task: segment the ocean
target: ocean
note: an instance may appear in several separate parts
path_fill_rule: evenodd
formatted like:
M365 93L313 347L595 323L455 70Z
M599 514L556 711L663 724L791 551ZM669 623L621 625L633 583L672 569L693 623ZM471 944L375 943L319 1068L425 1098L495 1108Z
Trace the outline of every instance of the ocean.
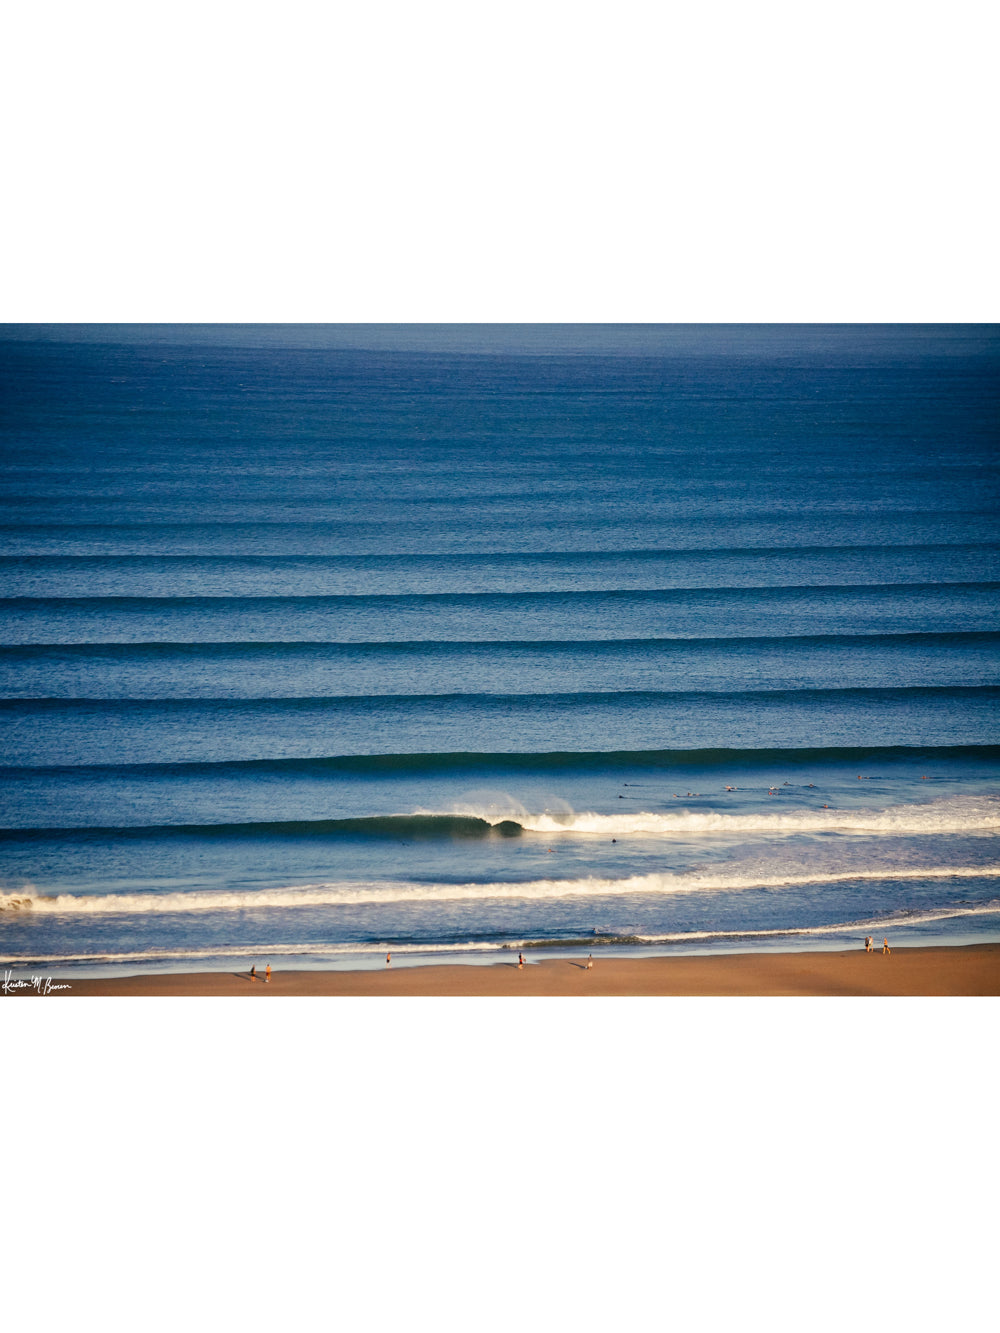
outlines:
M1000 941L1000 680L998 472L1000 330L991 326L37 326L0 326L0 967L64 977L127 972L362 967L459 959L472 963L596 951L667 953L858 948L869 933L898 945Z

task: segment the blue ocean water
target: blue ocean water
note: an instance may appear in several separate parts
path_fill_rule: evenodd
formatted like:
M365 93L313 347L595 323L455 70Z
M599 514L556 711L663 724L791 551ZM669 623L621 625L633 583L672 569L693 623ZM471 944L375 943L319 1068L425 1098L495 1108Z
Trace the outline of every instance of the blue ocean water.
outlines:
M985 326L531 326L0 326L0 966L64 974L138 970L379 965L387 948L401 961L541 955L567 948L667 951L857 947L870 932L903 943L1000 939L1000 674L998 472L1000 330Z

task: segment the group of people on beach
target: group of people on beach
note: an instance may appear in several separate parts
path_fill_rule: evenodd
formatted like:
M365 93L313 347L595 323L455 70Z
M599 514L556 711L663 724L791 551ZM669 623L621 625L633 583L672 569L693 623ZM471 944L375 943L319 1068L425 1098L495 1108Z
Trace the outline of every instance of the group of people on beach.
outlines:
M271 979L271 965L268 963L265 971L264 982L269 983ZM257 980L256 965L252 965L249 976L251 981Z
M874 944L874 937L869 935L865 937L865 948L867 953L873 952ZM883 955L892 954L886 937L883 941L883 946L882 951Z

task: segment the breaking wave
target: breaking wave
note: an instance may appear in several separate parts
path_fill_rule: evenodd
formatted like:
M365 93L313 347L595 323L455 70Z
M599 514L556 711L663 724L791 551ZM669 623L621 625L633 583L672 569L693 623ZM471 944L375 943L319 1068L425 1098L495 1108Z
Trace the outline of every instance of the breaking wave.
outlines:
M729 814L714 810L690 810L683 801L702 797L700 792L675 793L679 805L671 812L646 811L610 814L574 811L569 809L531 813L519 804L460 805L449 816L428 811L417 812L422 819L447 821L461 818L503 830L559 834L591 834L600 836L716 834L796 834L831 832L843 834L890 835L993 832L1000 829L1000 796L955 797L883 808L820 808ZM781 788L775 786L776 802L780 801Z
M554 836L566 834L612 837L708 834L790 834L829 833L867 835L973 834L1000 831L1000 797L955 797L878 809L849 809L819 808L737 814L687 809L682 801L699 793L687 793L673 812L643 811L609 815L563 809L532 813L513 800L460 806L450 811L419 810L406 814L386 814L337 819L206 824L150 824L0 829L0 842L20 842L56 836L84 839L200 838L384 838L396 840L475 839L518 836L525 832Z
M825 832L872 834L910 834L965 833L1000 829L1000 798L959 798L880 809L818 809L732 815L713 811L691 811L682 807L675 813L641 812L618 815L578 813L511 816L526 830L555 834L565 832L607 835L701 833L792 833Z
M130 914L241 911L391 903L482 901L494 899L534 900L769 889L868 881L914 881L1000 878L1000 867L958 866L920 867L905 866L865 870L850 869L818 874L804 872L773 875L759 873L729 874L707 871L678 873L664 872L620 878L537 879L533 881L448 884L428 884L393 881L360 883L329 883L246 891L222 890L197 890L178 892L43 895L10 893L0 894L0 911L58 914Z

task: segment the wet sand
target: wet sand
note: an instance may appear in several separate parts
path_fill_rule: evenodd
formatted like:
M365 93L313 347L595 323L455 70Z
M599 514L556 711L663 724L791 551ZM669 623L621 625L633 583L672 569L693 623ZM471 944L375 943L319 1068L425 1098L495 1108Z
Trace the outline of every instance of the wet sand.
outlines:
M891 996L1000 996L1000 943L964 946L894 948L890 956L862 951L812 952L628 958L595 956L593 969L587 969L585 956L550 959L518 969L516 960L488 965L445 964L358 971L274 970L270 984L245 972L162 974L69 981L69 989L49 992L53 995L136 996L458 996ZM31 989L8 994L36 995Z

